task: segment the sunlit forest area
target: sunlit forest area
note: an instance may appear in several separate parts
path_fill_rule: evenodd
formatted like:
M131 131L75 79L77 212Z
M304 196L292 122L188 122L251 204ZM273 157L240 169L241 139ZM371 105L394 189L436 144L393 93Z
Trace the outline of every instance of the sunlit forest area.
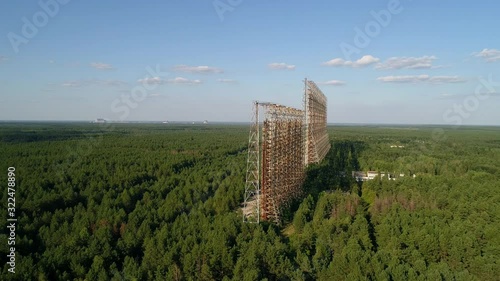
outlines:
M253 224L243 223L241 209L243 200L249 127L245 125L93 124L5 123L0 125L0 180L5 187L8 166L16 167L16 211L18 220L16 247L16 275L7 272L8 230L4 226L0 232L0 252L3 268L0 280L499 280L500 266L500 127L443 127L444 133L436 137L434 127L382 126L334 126L328 128L332 147L322 164L308 166L302 198L285 211L285 220L281 226L269 223ZM357 183L350 172L368 170L405 175L392 180L384 176ZM7 219L7 189L3 187L0 218Z

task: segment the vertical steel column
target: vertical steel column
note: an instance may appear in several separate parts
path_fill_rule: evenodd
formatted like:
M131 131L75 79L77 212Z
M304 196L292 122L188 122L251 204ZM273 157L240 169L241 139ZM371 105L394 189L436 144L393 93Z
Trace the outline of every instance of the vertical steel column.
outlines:
M259 103L254 101L252 120L249 136L249 140L247 160L247 167L244 198L243 211L243 221L246 222L260 223L260 165L261 167L260 158L260 145L259 110Z

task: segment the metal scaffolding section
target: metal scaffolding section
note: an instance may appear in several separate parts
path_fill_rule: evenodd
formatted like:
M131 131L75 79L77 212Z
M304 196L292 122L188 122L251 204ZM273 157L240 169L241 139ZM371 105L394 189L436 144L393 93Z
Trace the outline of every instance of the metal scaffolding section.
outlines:
M313 82L305 80L304 110L297 109L273 103L263 102L254 102L252 121L249 138L246 179L243 209L243 221L258 223L262 220L272 221L280 225L282 212L292 200L302 195L302 186L305 175L305 167L310 163L320 162L326 155L330 147L326 127L326 98ZM264 119L261 126L259 118L259 109L263 109Z
M326 127L327 123L327 99L326 97L313 81L305 79L304 105L306 122L305 123L305 164L317 163L321 162L328 152L331 146L329 141Z
M274 104L267 106L266 117L263 125L262 162L261 199L260 203L261 207L260 213L263 220L273 221L279 224L281 220L281 211L295 198L301 195L301 187L304 177L303 152L303 125L304 111L280 105Z
M249 140L247 162L247 168L245 188L243 212L244 216L243 217L244 222L259 223L260 219L260 145L259 111L259 102L254 102L252 119L250 132L249 135Z

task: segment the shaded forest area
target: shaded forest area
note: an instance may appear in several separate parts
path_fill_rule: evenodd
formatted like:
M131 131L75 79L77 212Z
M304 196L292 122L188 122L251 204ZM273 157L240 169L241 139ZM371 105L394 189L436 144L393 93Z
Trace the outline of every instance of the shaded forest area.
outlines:
M444 128L444 135L435 139L432 127L329 127L332 148L323 163L309 167L304 185L304 198L286 211L287 219L282 226L265 223L259 225L243 223L240 208L243 197L248 126L119 124L106 127L96 124L70 124L0 124L0 182L7 182L7 167L16 167L16 204L18 220L16 247L16 275L7 272L7 228L0 230L0 253L3 266L1 280L406 280L497 280L500 269L500 127L482 127ZM407 175L396 180L381 178L358 183L350 176L353 170L370 170ZM4 189L0 217L7 218L7 193Z

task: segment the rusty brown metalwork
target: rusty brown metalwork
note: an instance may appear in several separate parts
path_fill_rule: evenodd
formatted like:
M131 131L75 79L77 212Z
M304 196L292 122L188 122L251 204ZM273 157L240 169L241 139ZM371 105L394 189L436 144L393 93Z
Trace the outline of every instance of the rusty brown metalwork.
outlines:
M306 142L305 146L306 148L305 161L306 165L313 163L320 163L326 155L330 148L330 144L326 128L327 124L327 98L316 85L313 81L309 81L305 79L306 88L304 98L304 103L306 123Z
M263 137L262 148L262 168L260 208L261 219L280 223L281 219L281 212L294 198L298 198L301 194L301 187L304 177L303 147L303 130L304 112L301 110L274 104L267 106L266 118L263 124L262 132Z
M247 175L243 209L244 221L257 223L261 220L272 221L280 225L282 212L293 200L302 196L302 186L305 175L305 167L311 163L318 163L324 158L330 147L326 127L326 98L314 82L305 80L306 87L304 97L304 110L297 109L273 103L254 102L254 114L250 133L247 166ZM259 121L259 108L263 108L264 118L261 129Z

